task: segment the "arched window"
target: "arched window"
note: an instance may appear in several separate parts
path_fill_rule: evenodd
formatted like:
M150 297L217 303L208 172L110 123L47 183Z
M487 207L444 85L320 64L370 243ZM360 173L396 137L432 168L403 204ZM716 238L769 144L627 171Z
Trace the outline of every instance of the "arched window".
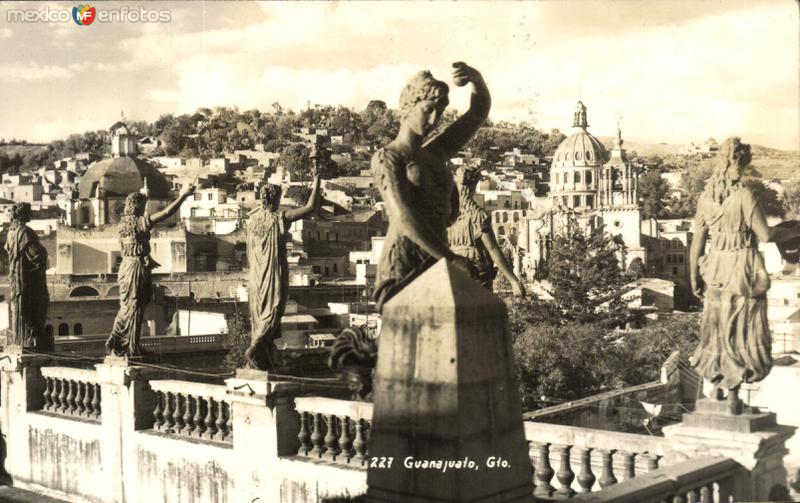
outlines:
M498 235L502 236L505 235L505 231L504 226L500 225L498 229Z
M560 184L560 173L557 172L555 175L555 182L557 185Z
M519 221L519 213L515 212L513 215L513 220L515 223Z
M586 153L586 160L590 161L592 160L592 156L591 152L587 150Z
M61 336L65 336L69 335L69 326L65 323L60 323L58 329L58 335Z
M581 153L580 151L576 151L575 154L575 159L577 160L581 160Z
M591 185L593 180L592 172L591 171L587 171L585 174L585 181L587 185Z
M70 291L69 297L84 297L99 296L99 292L95 288L87 286L80 286Z
M503 217L502 221L503 223L507 223L508 219L508 214L507 212L503 212Z
M83 333L83 328L81 323L76 323L73 328L73 334L76 335L82 335Z
M574 174L574 183L579 184L577 183L581 183L581 175L579 171L576 171Z

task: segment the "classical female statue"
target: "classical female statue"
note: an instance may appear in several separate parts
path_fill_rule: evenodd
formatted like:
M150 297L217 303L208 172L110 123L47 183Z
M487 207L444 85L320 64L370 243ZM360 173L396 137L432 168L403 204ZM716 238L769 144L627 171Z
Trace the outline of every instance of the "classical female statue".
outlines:
M468 111L433 139L426 138L436 127L448 103L448 85L434 79L429 71L424 71L415 75L402 91L400 99L401 124L396 138L374 154L371 162L373 174L385 205L389 220L389 226L377 272L375 298L380 310L384 303L440 258L445 257L474 277L474 269L467 259L456 256L449 248L446 228L456 220L458 208L458 193L455 188L452 174L445 163L462 148L487 118L491 103L490 94L480 73L463 63L453 63L455 85L462 86L472 82L471 104Z
M49 299L46 281L47 251L41 244L35 232L25 224L31 220L31 206L27 203L18 203L13 206L12 217L5 245L9 263L10 309L10 339L6 344L46 351L53 349L54 341L52 335L45 334L45 325Z
M459 196L459 211L457 220L448 230L449 245L452 252L469 260L477 271L477 280L485 287L491 291L493 280L496 275L495 264L510 282L515 296L525 296L524 287L514 274L505 256L499 247L491 225L490 215L474 201L473 196L480 177L479 170L461 166L456 171L455 180Z
M164 209L151 215L145 213L147 199L145 195L137 192L129 194L126 198L122 216L119 223L119 230L122 260L118 272L118 280L120 300L119 310L115 318L111 334L105 344L109 353L118 356L140 356L142 351L139 345L144 312L145 308L152 298L152 288L151 271L159 266L150 255L150 231L155 224L165 220L175 213L186 199L196 191L195 184L190 184L181 193L179 197Z
M311 194L305 206L284 211L278 210L281 197L281 186L269 184L263 186L260 191L262 207L251 214L247 230L247 254L249 265L249 301L251 321L251 344L245 354L246 366L250 368L271 371L276 367L278 361L275 340L281 337L280 321L284 313L289 287L288 265L286 246L286 236L292 222L302 219L313 214L320 196L320 180L317 154L313 152L312 157L316 166Z
M770 281L761 255L758 251L758 242L776 242L798 237L798 227L788 230L768 226L765 214L752 191L740 182L742 171L751 161L750 146L740 142L739 138L731 138L721 145L713 173L698 201L690 260L691 285L695 295L703 298L704 303L700 331L700 341L692 359L692 364L699 373L716 387L714 398L721 399L723 390L728 390L729 411L736 413L739 407L738 392L740 384L761 381L772 368L770 332L768 327L766 293L770 286Z

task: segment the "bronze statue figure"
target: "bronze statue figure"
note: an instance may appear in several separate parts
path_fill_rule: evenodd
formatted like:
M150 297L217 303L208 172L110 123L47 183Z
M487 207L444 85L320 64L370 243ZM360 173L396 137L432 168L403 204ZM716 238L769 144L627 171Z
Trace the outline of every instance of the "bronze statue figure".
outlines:
M473 197L477 184L480 179L480 170L462 166L456 170L455 180L459 195L459 212L457 220L448 230L449 245L452 252L469 260L477 271L477 279L483 286L492 291L492 284L497 272L495 268L495 263L499 270L510 282L515 296L525 296L524 286L514 274L505 256L499 247L491 225L490 215L474 201Z
M472 83L471 103L469 110L437 136L431 139L426 138L436 127L449 101L447 84L433 78L430 72L424 71L415 75L402 91L400 99L401 122L398 134L394 140L376 152L371 160L372 172L384 202L389 220L389 226L377 273L375 295L379 310L393 296L436 261L445 256L459 267L474 276L474 269L468 260L453 254L448 245L447 228L456 220L458 207L458 193L454 185L452 174L446 165L447 160L458 153L487 118L491 103L490 94L480 72L460 62L453 64L453 77L457 87Z
M150 255L150 231L155 224L165 220L175 213L183 202L196 191L195 184L190 184L181 193L179 197L164 209L152 215L145 214L147 197L139 192L129 194L126 198L122 216L119 223L119 231L122 259L118 272L118 280L120 300L120 307L113 324L112 331L106 343L106 347L109 353L118 356L142 356L140 341L144 310L152 298L152 288L151 271L159 266Z
M292 222L302 219L314 213L320 193L319 157L315 151L312 155L315 163L315 169L312 192L305 206L299 208L282 211L278 207L281 199L281 186L266 184L260 190L262 206L251 215L247 230L247 254L249 265L249 302L251 321L251 344L245 355L247 368L271 371L275 369L278 363L277 350L275 340L281 337L280 322L285 310L289 287L289 272L286 247L286 236Z
M9 261L10 311L10 339L6 344L46 351L52 350L54 344L53 335L44 333L49 299L46 281L47 252L32 229L25 224L31 220L31 206L27 203L18 203L13 206L12 217L7 237L6 248Z
M691 283L694 293L704 301L700 332L700 341L692 359L693 368L716 387L715 398L721 399L723 390L728 390L729 411L736 413L739 407L738 392L740 384L761 381L772 368L771 337L768 326L766 294L771 284L762 257L758 250L758 241L769 242L784 241L798 236L798 227L788 230L768 226L765 214L753 192L741 183L742 171L751 161L750 146L740 142L739 138L731 138L721 145L715 168L698 202L690 260Z

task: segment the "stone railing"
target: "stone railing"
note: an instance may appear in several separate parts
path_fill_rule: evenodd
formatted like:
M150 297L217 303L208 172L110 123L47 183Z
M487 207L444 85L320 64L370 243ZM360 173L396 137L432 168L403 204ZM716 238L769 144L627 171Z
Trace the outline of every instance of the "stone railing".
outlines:
M155 407L153 411L153 430L165 433L192 438L231 443L233 439L231 404L225 386L174 380L152 380L148 383L155 394Z
M739 499L736 489L737 478L742 478L744 469L735 461L726 457L702 457L686 461L645 474L633 480L623 482L595 493L578 495L571 501L591 503L657 503L666 502L699 503L725 503Z
M295 410L299 413L300 423L298 438L300 445L298 455L366 468L370 425L373 407L372 403L350 401L319 397L295 398Z
M42 367L41 372L44 382L42 410L55 414L91 420L99 422L102 412L102 400L101 387L97 380L97 371L64 367Z
M213 352L225 350L225 342L223 334L210 334L206 335L174 336L158 336L142 337L141 346L155 353ZM105 342L108 335L101 335L93 336L87 335L80 338L60 340L56 339L55 344L56 350L60 352L69 352L86 355L105 355Z
M632 479L640 474L657 469L666 451L664 437L659 437L527 421L524 426L534 468L535 487L534 494L543 499L567 499L578 493L586 493L616 484L620 480ZM553 486L557 481L558 487Z

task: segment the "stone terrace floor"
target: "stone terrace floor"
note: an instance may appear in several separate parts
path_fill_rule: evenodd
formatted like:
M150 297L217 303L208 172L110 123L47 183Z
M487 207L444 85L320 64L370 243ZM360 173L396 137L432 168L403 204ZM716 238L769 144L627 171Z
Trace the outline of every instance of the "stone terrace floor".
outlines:
M0 503L67 503L66 500L57 499L36 493L8 486L0 486Z

